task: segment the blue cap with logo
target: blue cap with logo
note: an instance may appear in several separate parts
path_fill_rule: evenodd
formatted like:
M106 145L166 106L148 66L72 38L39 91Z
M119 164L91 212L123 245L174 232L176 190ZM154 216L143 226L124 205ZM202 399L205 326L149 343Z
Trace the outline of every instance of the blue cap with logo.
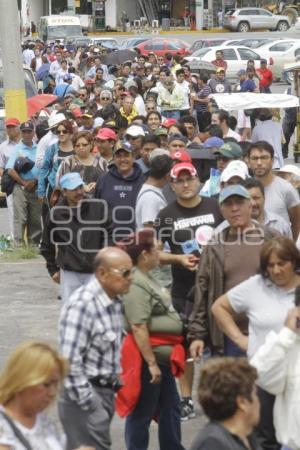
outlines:
M116 153L120 150L123 150L129 153L132 153L133 149L132 144L131 146L130 142L125 140L118 144L117 145L116 149L115 149L114 153Z
M231 185L226 187L220 192L219 199L219 203L221 206L223 202L227 199L232 196L239 196L244 198L250 200L250 195L247 189L244 187L240 185Z
M71 172L66 174L61 177L60 182L60 187L63 189L73 190L79 187L80 186L84 185L84 182L79 173L75 172Z
M218 137L214 136L213 136L209 138L203 143L204 148L218 148L224 145L224 140Z

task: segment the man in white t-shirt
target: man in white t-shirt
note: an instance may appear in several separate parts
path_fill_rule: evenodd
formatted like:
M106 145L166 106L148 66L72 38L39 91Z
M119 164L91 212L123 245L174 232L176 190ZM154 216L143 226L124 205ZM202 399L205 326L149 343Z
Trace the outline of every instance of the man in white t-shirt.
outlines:
M160 210L167 206L167 202L164 196L162 189L167 183L169 180L169 175L172 165L172 159L168 156L168 152L166 149L162 155L163 149L155 149L151 154L149 175L146 181L143 185L139 193L137 198L135 211L136 217L136 225L138 230L145 227L152 227L155 220ZM159 156L156 156L158 152L156 151L159 150Z
M300 200L298 192L291 184L277 176L272 171L274 156L274 150L271 144L265 141L259 141L252 144L248 150L249 166L255 177L260 180L264 188L265 196L265 210L278 215L291 224L294 241L296 241L299 235L300 229Z
M184 102L181 108L180 109L180 116L189 115L190 113L190 89L189 84L185 79L185 73L183 68L176 70L176 85L180 87L183 93L184 98Z

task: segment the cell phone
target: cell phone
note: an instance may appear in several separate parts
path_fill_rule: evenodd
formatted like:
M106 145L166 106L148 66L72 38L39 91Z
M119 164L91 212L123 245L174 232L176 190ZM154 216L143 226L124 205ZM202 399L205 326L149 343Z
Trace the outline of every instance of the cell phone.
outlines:
M295 306L298 307L300 306L300 285L298 285L295 290ZM300 321L298 318L297 321L297 328L300 328Z
M295 305L296 307L300 306L300 285L298 285L295 289Z

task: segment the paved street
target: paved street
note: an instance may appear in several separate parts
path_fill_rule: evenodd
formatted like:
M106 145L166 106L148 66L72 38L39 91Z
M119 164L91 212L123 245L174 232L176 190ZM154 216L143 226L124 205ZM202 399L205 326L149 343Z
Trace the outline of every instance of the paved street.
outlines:
M0 255L0 317L2 317L0 331L0 366L1 368L8 353L19 343L27 339L35 339L48 341L56 345L57 341L57 324L61 303L57 298L58 290L55 284L51 281L45 268L44 260L40 258L21 262L3 263ZM203 422L203 416L199 417L200 412L198 408L198 417L183 424L182 428L184 444L188 450L191 441L199 428L199 424ZM112 450L125 450L123 435L124 421L116 416L113 422L112 433L113 443ZM0 209L0 234L8 233L7 220L7 209ZM156 439L157 433L157 428L155 424L151 427L151 444L148 450L157 450L158 446Z
M18 343L30 339L48 341L57 346L57 326L61 303L58 299L58 287L51 280L46 270L44 260L40 257L35 259L12 262L1 261L1 249L0 252L0 310L2 318L2 325L0 329L0 370L8 354ZM202 427L205 419L196 402L197 417L182 424L183 444L188 449L197 431ZM169 36L183 39L190 42L203 37L210 38L221 36L227 38L251 37L251 33L246 34L238 33L209 33L183 34L170 34ZM112 427L112 433L113 443L112 450L125 450L124 439L124 421L115 416ZM8 224L7 209L3 207L0 211L0 234L8 234ZM157 427L154 423L151 427L151 442L148 450L158 450L157 435ZM272 85L272 92L277 93L283 93L287 87L283 82ZM274 40L286 36L286 33L273 32ZM200 367L196 365L196 376L195 385L196 387ZM288 34L292 37L300 37L300 32L297 36L292 29ZM122 41L126 36L117 35L118 41ZM256 36L266 36L265 32L255 33ZM196 399L194 388L194 399Z

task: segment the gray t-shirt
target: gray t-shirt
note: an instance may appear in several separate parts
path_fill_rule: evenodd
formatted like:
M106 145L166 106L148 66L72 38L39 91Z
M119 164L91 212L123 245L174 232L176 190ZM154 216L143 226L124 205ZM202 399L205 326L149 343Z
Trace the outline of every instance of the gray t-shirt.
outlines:
M145 183L142 187L138 195L136 205L135 211L136 217L136 226L138 230L143 228L143 224L151 222L154 222L160 210L167 206L166 200L161 189L152 185Z
M300 200L299 195L296 189L288 182L277 176L275 176L273 182L264 188L265 196L265 210L268 212L273 213L281 217L289 223L290 221L288 210L293 207L300 204Z
M211 89L213 93L230 93L231 91L231 84L226 79L222 81L213 78L209 80L208 84Z
M261 275L255 275L228 291L227 295L231 306L236 313L245 313L249 320L249 341L247 354L250 359L258 349L265 341L267 334L271 331L279 332L282 328L288 312L294 305L295 288L287 291L279 288L268 279L263 278Z

